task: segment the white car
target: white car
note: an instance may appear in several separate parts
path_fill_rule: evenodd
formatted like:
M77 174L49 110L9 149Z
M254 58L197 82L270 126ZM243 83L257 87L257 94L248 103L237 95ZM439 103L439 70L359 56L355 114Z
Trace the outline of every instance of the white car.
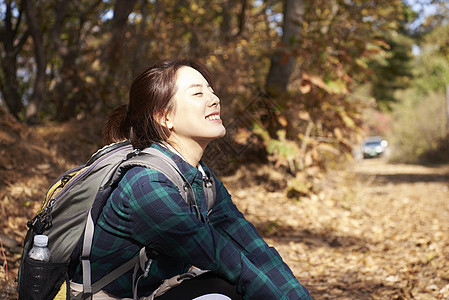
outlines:
M388 145L387 141L379 137L370 137L364 141L362 148L363 154L363 158L370 158L379 157L383 155Z

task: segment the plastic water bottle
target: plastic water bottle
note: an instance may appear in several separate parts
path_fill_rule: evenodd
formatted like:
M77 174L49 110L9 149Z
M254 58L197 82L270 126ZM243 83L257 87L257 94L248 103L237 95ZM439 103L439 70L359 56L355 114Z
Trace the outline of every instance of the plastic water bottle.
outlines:
M50 261L51 255L49 250L47 246L48 246L48 237L45 235L36 235L34 238L34 244L32 248L29 253L29 258L39 261L43 261L47 262Z

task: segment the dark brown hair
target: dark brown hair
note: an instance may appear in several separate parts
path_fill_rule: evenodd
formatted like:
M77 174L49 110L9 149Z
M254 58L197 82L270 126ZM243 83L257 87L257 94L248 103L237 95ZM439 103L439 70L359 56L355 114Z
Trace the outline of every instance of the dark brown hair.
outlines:
M148 147L154 142L167 141L170 135L170 131L156 121L156 117L162 117L172 112L174 108L174 104L171 100L176 92L176 76L179 69L184 66L192 67L202 74L213 89L213 82L211 74L207 67L195 61L187 59L161 61L151 66L138 76L134 80L131 85L129 95L129 103L116 108L109 116L103 133L104 139L107 144L126 140L130 140L134 147L142 149Z

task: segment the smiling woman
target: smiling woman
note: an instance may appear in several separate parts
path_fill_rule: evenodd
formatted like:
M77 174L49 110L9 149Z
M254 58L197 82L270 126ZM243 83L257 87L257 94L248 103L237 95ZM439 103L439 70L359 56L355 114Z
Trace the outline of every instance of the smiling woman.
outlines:
M174 111L159 119L158 122L168 128L171 132L168 142L180 151L191 165L196 166L201 157L190 157L186 152L192 153L193 152L202 153L210 141L217 138L223 137L226 131L220 118L220 101L218 97L214 92L209 82L205 79L201 73L192 67L184 66L177 71L176 82L176 92L172 100L174 105ZM186 151L184 149L190 149Z
M209 141L225 136L225 130L220 117L220 101L213 88L212 76L205 66L190 60L171 60L158 63L149 68L136 78L131 86L129 103L116 109L109 118L104 133L106 142L110 143L130 140L135 149L154 148L173 160L191 187L196 201L195 207L185 202L176 186L162 172L138 166L130 168L116 186L104 207L97 222L90 257L93 283L97 281L138 254L143 247L158 254L146 270L132 269L107 285L95 295L96 299L119 299L145 297L158 300L171 299L311 299L307 290L298 281L275 249L268 246L252 224L248 222L234 204L227 190L214 174L200 159ZM76 268L71 284L71 291L74 296L83 294L81 265ZM214 199L213 206L209 206L207 200L212 193Z

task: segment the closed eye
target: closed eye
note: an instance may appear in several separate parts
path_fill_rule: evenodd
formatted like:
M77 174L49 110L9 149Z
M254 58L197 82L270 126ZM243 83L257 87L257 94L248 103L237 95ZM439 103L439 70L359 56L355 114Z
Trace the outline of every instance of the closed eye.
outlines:
M203 94L203 92L198 92L193 94L195 96L202 96Z

